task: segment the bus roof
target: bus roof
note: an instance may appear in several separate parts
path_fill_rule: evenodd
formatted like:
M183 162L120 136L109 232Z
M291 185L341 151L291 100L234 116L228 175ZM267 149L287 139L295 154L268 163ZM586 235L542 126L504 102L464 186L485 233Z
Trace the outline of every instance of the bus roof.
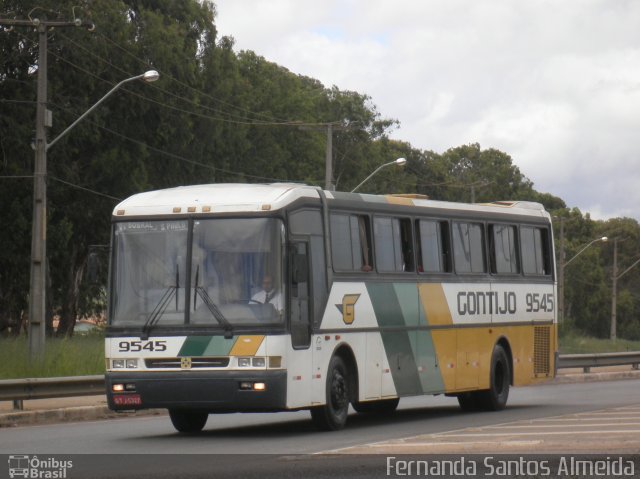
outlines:
M320 188L297 183L245 184L222 183L202 185L184 186L135 194L118 204L112 214L117 217L166 215L200 213L265 212L281 209L301 198L320 198ZM379 195L328 191L324 191L328 200L347 201L371 203L379 203L457 211L468 211L512 214L528 216L548 217L549 215L540 203L521 201L501 201L490 203L472 204L430 200L421 195Z
M288 183L260 184L243 184L221 183L215 184L185 186L147 192L136 194L126 199L116 206L113 212L113 216L136 216L199 213L244 212L256 212L280 209L300 197L306 197L319 198L318 188L300 184Z

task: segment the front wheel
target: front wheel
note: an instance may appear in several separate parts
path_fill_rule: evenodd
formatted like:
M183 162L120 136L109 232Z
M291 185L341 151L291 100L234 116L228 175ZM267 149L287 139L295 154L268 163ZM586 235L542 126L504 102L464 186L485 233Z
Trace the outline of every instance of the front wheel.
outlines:
M310 410L312 419L316 426L322 430L339 430L345 427L348 414L349 400L350 394L348 372L343 360L338 356L333 356L329 364L326 386L326 405L315 407Z
M208 416L207 412L198 412L179 410L169 410L170 419L173 425L176 430L182 433L196 433L201 431L207 422Z

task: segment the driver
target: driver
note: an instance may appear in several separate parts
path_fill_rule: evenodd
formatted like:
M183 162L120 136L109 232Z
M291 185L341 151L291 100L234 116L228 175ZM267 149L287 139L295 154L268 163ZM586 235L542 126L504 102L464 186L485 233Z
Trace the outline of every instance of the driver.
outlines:
M262 304L273 304L278 311L281 311L283 302L281 293L274 288L272 277L268 274L263 277L262 285L262 289L252 296L251 301Z

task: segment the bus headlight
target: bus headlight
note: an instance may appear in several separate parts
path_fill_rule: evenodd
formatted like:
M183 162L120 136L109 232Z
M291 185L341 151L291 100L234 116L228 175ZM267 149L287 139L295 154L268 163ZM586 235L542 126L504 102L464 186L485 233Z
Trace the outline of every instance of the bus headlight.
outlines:
M256 357L252 358L252 366L258 368L264 368L266 364L265 359L264 357Z
M115 369L121 369L125 368L125 360L123 359L113 359L112 362L112 368Z
M238 359L238 367L250 367L251 365L251 358L245 357L241 357L239 358Z
M126 368L129 369L137 369L138 367L138 360L136 359L126 359Z

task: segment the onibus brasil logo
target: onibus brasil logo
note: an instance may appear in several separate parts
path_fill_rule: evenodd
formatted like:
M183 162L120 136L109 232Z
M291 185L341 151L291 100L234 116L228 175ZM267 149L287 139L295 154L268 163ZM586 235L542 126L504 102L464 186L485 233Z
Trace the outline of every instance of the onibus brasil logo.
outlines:
M63 479L67 478L67 470L73 467L72 460L60 460L52 457L42 458L38 458L38 456L20 455L9 455L8 461L9 475L10 479L17 478L48 479Z

